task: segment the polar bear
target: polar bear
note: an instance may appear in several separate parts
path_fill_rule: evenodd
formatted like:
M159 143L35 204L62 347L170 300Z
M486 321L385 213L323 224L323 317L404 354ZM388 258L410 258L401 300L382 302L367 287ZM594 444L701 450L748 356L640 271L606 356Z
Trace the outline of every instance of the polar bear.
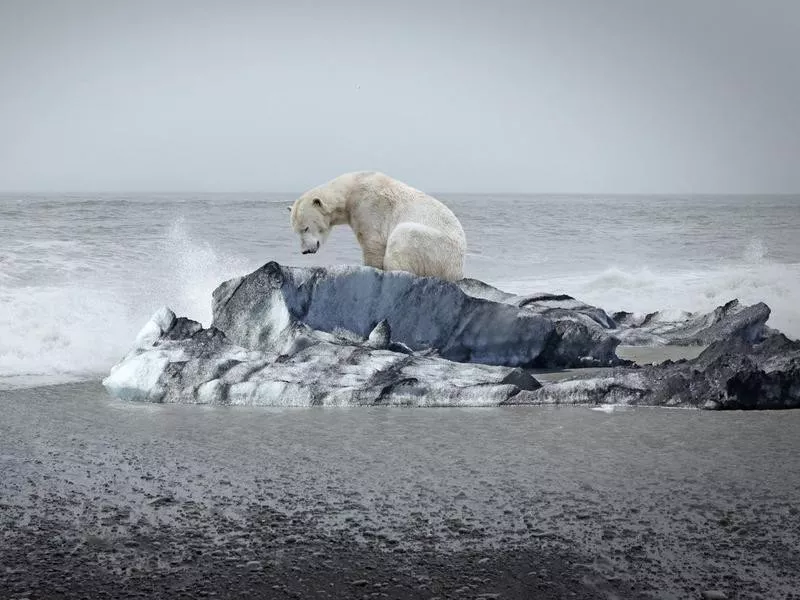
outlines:
M379 172L357 172L344 174L301 195L290 208L292 228L300 237L303 254L315 253L326 239L332 226L350 224L362 249L364 265L390 271L406 271L421 276L431 276L453 281L463 278L466 239L462 226L452 211L439 201L423 192Z

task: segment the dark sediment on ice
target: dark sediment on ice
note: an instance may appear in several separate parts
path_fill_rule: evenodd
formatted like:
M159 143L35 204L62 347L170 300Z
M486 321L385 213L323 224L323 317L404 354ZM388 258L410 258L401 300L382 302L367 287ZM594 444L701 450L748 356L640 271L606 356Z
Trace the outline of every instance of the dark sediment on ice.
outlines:
M472 279L455 283L368 268L301 269L285 267L272 262L246 276L222 283L213 294L213 325L207 329L164 308L142 330L133 349L103 382L111 393L120 398L158 402L312 406L386 405L453 406L577 403L697 407L709 409L791 409L800 405L800 350L797 343L766 327L770 309L763 304L744 306L734 300L706 314L686 313L676 318L657 313L641 316L618 312L613 315L565 295L543 294L517 297ZM619 342L643 346L709 346L696 358L638 368L615 354ZM544 386L530 373L537 368L571 368L570 375Z

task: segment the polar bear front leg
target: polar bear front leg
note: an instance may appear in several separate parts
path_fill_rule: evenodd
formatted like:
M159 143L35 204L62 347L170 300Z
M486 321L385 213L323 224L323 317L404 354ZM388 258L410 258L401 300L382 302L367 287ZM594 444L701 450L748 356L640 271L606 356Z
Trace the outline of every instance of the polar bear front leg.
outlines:
M386 250L386 243L381 241L377 236L367 234L360 230L353 229L357 240L362 250L363 265L383 270L384 268L384 258Z
M362 236L359 236L359 241L362 248L363 262L364 265L380 269L384 269L384 259L387 245L367 239Z
M383 252L370 251L366 249L362 249L363 259L363 265L379 269L383 269L384 260L384 256Z

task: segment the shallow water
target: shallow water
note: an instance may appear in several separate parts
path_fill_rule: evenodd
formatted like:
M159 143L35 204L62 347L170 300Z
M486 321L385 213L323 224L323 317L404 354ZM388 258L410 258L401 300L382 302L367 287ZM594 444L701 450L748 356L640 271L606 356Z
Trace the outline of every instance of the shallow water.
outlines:
M136 333L152 313L166 303L178 313L209 324L211 310L210 293L221 281L251 271L269 260L295 265L360 263L360 252L353 235L346 227L335 230L328 245L316 256L302 256L287 219L291 194L0 196L0 373L0 388L100 377L126 352ZM467 274L519 293L542 291L567 293L610 310L708 310L737 296L745 302L765 301L774 309L770 324L800 338L800 197L571 197L467 195L440 195L462 220L468 239Z

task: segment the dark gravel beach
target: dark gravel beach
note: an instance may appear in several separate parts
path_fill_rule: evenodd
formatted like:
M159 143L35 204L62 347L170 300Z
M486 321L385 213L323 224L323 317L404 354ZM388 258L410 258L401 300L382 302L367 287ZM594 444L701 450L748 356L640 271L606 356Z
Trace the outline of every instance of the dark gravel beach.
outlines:
M73 384L0 393L0 598L664 598L737 598L800 598L796 553L800 545L798 412L726 413L654 409L595 411L584 408L399 409L249 409L127 404L108 399L98 384Z

